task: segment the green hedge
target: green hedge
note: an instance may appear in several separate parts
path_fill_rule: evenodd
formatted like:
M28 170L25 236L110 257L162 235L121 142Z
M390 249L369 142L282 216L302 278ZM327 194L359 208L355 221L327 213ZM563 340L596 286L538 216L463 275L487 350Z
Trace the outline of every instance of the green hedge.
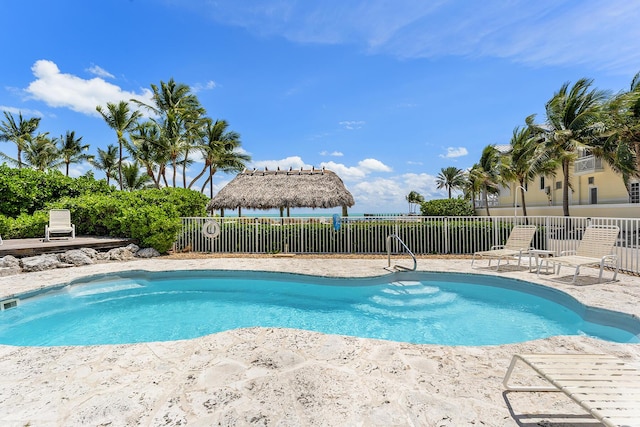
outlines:
M30 214L22 213L14 219L0 214L0 234L5 238L29 238L44 237L44 229L48 221L48 209L61 208L70 210L72 222L76 225L76 235L104 235L136 239L142 247L153 247L163 254L170 249L181 229L181 216L203 216L207 213L205 209L208 198L196 191L178 188L165 188L163 189L150 189L127 192L115 191L108 194L86 194L73 198L67 198L48 204L45 209Z
M436 199L421 203L421 215L426 216L475 216L475 212L471 204L468 200L460 199Z
M68 177L57 170L42 172L28 168L16 169L3 164L0 167L0 209L0 215L16 218L22 214L32 214L37 211L45 209L47 205L66 197L77 197L84 194L109 194L115 191L112 187L108 186L105 180L95 180L91 174L77 178Z

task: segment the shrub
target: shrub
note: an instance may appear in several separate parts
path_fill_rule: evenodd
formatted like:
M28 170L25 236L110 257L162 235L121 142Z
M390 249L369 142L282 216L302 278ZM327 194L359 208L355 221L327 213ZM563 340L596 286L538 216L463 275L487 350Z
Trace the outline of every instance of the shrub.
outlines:
M16 218L10 218L0 214L0 233L3 238L11 239L18 238L35 238L44 236L45 227L48 223L48 213L41 211L31 214L21 214Z
M115 190L108 186L104 180L95 180L92 174L77 178L68 177L56 170L44 172L27 168L15 169L3 164L0 168L0 192L3 196L0 200L0 213L9 217L16 218L21 214L30 214L43 209L50 203L57 201L65 197L75 197L85 194L108 194Z
M462 199L438 199L425 202L421 204L421 214L424 216L474 216L475 212L469 201Z
M69 209L78 234L99 235L109 235L115 237L127 237L135 239L144 247L153 247L163 254L171 248L181 227L181 216L204 216L206 204L209 198L193 190L175 188L137 190L133 192L115 191L111 194L86 194L80 197L64 199L50 204L47 208L62 208Z

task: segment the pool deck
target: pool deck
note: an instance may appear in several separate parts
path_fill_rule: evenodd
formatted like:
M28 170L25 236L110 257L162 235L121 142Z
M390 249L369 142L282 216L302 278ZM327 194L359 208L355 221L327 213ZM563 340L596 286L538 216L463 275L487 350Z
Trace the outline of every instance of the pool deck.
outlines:
M640 344L618 344L585 337L556 337L509 345L479 347L420 345L331 335L290 329L254 328L223 332L192 340L141 344L80 347L17 347L0 345L0 426L170 425L269 425L288 426L311 425L422 426L594 426L598 423L562 393L505 393L501 382L513 353L604 353L614 355L640 368ZM368 259L323 258L319 257L274 257L181 259L165 258L119 262L0 277L0 300L15 294L63 283L88 275L128 270L174 270L217 269L282 271L329 276L357 277L387 274L386 258ZM626 312L640 317L640 278L619 273L617 282L594 284L598 270L585 268L577 284L569 285L571 269L564 269L559 281L545 275L537 276L512 264L497 275L540 283L567 292L584 304ZM497 274L482 262L472 271L469 259L419 258L418 270ZM534 374L524 371L521 380L534 379Z

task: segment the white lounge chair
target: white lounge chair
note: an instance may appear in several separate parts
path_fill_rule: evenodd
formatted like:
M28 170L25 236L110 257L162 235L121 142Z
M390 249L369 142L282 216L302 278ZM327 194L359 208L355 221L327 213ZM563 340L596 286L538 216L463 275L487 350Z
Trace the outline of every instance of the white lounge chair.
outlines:
M603 271L605 266L613 267L615 270L612 281L616 279L619 268L618 258L617 255L612 253L619 233L619 227L615 226L607 226L594 225L587 227L577 248L575 251L562 251L558 257L551 257L544 260L554 265L558 266L556 274L559 274L562 266L576 267L573 279L571 283L575 283L581 266L600 265L599 282L602 282ZM540 271L541 262L538 268L538 276Z
M606 426L640 426L640 370L613 356L598 354L515 354L512 359L503 382L505 389L511 391L561 391L587 411ZM551 386L517 386L508 384L517 362L523 362L535 371L538 375L551 384Z
M71 223L70 211L67 209L54 209L49 211L49 224L45 226L45 236L44 241L46 242L50 241L51 234L70 234L73 240L75 237L75 225Z
M534 225L520 225L513 228L505 244L492 246L490 250L475 252L472 257L472 261L471 266L473 267L476 256L489 258L489 266L491 266L491 260L495 259L499 260L495 271L499 270L500 262L503 258L510 258L518 255L518 266L520 266L522 256L528 253L532 249L531 242L536 231L537 227Z

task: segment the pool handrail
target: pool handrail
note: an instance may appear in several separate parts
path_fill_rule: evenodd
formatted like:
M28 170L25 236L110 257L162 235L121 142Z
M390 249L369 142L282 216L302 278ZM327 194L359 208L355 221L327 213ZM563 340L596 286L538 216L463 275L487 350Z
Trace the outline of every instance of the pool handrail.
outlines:
M391 234L387 236L386 242L386 246L388 258L388 266L384 268L390 271L396 271L400 270L407 271L415 271L417 268L417 261L415 256L411 250L407 246L401 238L396 234ZM413 263L413 268L409 268L404 266L398 265L397 264L391 267L391 238L395 238L408 253L412 257Z

